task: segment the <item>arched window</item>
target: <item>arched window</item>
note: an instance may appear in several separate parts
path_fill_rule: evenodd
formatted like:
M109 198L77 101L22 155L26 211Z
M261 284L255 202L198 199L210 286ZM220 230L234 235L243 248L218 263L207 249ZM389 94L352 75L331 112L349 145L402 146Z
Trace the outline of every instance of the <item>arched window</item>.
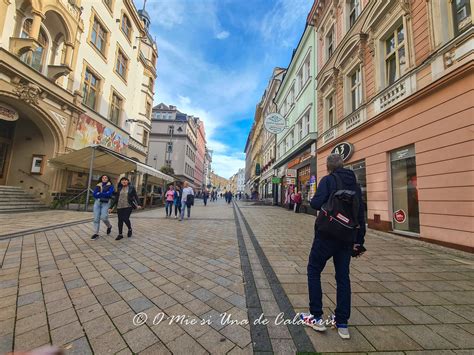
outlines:
M38 39L40 46L34 51L29 51L23 54L20 59L27 64L37 71L42 72L43 70L43 66L46 60L46 56L49 44L47 35L43 28L40 28ZM30 38L31 36L32 19L26 19L23 24L20 38Z

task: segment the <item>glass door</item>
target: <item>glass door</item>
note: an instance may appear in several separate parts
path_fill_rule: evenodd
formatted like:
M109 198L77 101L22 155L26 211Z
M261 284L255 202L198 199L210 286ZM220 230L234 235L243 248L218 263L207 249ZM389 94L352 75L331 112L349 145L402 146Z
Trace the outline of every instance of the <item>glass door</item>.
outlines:
M391 152L391 172L392 184L393 222L394 230L416 233L420 233L419 220L419 211L416 168L415 151L414 146L408 146Z
M0 185L4 185L6 184L9 161L11 153L11 149L13 133L15 122L7 122L0 119Z
M367 211L367 194L366 171L366 167L365 160L361 160L347 165L345 167L350 169L353 170L355 175L356 175L357 181L361 189L362 197L362 202L364 205L364 214L366 222L368 218Z

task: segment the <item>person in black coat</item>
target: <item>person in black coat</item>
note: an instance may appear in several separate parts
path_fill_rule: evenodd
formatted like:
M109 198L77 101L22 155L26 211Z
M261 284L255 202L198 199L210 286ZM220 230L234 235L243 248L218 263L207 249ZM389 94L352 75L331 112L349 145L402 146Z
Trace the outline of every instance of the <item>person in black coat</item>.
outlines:
M350 317L351 299L351 291L349 274L351 257L361 255L361 247L363 246L366 228L365 227L364 208L361 191L353 171L343 168L343 160L339 154L330 154L327 159L327 169L329 174L323 177L318 185L316 193L313 197L310 204L313 209L320 210L324 203L327 202L332 192L337 191L337 184L335 174L339 177L345 190L355 191L359 201L357 218L359 227L353 231L352 241L341 241L330 237L317 229L315 225L315 236L309 258L307 269L310 306L310 313L303 313L299 316L307 325L318 331L326 330L325 323L322 319L323 313L321 279L321 274L328 260L333 258L337 288L337 304L333 318L339 334L344 339L350 338L348 327L348 321Z
M117 191L114 195L113 201L109 210L110 213L115 206L117 209L118 221L118 225L119 233L115 240L119 240L123 238L122 231L123 233L123 224L125 223L128 229L127 237L132 237L132 228L130 220L130 216L133 209L140 209L139 201L137 193L135 187L130 185L128 178L122 177L119 182Z

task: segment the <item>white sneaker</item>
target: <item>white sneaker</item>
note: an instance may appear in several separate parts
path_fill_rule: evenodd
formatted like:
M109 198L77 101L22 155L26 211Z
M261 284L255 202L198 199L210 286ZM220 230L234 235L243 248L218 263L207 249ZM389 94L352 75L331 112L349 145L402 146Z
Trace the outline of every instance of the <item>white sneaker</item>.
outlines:
M312 314L308 313L300 313L300 319L303 321L305 325L309 326L315 330L318 331L322 332L326 330L327 329L322 318L315 318Z
M350 335L347 324L342 326L341 325L337 326L338 335L343 339L350 339Z

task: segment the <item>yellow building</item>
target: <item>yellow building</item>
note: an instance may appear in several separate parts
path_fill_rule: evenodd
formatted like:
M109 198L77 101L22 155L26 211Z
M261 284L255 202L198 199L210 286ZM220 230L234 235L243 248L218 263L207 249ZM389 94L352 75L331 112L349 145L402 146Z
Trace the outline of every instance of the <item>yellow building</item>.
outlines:
M150 19L145 10L138 11L131 0L97 1L89 2L58 0L10 0L0 2L0 185L13 185L21 187L45 201L49 200L52 193L63 191L70 187L85 187L87 176L83 163L81 168L75 169L73 165L78 163L73 156L62 160L62 167L52 163L58 158L92 145L100 145L111 151L143 163L146 159L154 85L156 74L157 46L148 33ZM121 172L117 165L110 164L110 168L94 169L95 173L103 172L117 175Z

